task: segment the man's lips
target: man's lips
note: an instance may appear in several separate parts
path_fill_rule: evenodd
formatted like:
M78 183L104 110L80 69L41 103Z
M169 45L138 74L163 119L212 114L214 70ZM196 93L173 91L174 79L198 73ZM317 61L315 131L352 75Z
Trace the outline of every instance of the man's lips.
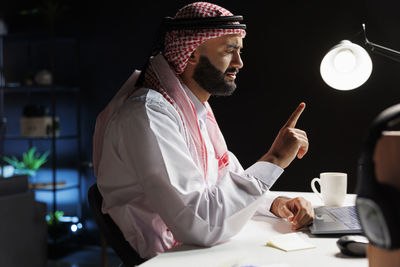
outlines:
M226 75L231 78L234 79L236 79L236 76L237 72L227 72Z

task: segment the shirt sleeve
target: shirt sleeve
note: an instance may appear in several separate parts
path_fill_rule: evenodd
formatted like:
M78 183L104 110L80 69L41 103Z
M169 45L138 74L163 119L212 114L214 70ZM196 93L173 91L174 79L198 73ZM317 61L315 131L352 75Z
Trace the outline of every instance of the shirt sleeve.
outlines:
M258 161L248 168L245 172L246 173L264 181L266 183L270 185L269 188L271 188L274 183L280 176L284 170L280 167L276 165L269 162L263 161ZM276 217L270 210L272 203L277 196L270 191L266 192L263 200L259 206L257 210L257 215L263 215L272 217ZM241 165L234 154L230 152L230 159L231 167L238 171L242 169Z
M120 117L125 119L115 122L114 132L108 134L119 136L115 141L116 152L118 156L134 177L138 177L144 193L154 211L158 213L179 242L207 246L226 240L237 233L254 214L264 201L265 194L283 171L263 163L257 163L245 171L238 169L232 168L213 185L207 185L202 174L192 159L186 143L183 127L178 114L173 106L160 100L161 101L148 101L143 105L136 105L133 110L128 108L121 111Z

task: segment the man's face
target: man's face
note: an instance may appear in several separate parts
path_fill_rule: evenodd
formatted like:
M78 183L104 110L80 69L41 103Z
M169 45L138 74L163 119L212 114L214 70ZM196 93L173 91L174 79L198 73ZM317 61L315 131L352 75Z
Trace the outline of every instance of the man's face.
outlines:
M226 35L221 37L211 39L202 44L199 48L200 57L193 74L193 79L204 89L212 95L226 96L232 94L236 88L235 79L239 69L243 67L243 63L240 56L240 51L242 48L242 39L240 35Z

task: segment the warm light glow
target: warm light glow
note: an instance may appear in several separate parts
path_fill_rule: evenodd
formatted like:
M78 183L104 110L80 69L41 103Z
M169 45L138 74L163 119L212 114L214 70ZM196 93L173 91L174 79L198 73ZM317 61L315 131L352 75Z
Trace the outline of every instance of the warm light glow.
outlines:
M352 90L364 84L368 79L372 71L372 62L367 52L360 46L350 42L351 41L344 40L334 47L326 54L321 63L320 69L323 80L330 86L335 89L342 90Z

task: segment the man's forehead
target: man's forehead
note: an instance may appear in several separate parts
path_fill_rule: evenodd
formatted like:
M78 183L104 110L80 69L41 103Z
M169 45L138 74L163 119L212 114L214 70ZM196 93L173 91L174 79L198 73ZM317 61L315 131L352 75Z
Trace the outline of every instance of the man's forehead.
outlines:
M219 37L210 39L203 43L202 45L207 46L223 46L235 48L242 48L243 44L243 38L238 34L228 34L230 35L226 35Z
M243 38L239 35L228 35L225 41L226 45L232 47L237 48L241 48L243 44Z

